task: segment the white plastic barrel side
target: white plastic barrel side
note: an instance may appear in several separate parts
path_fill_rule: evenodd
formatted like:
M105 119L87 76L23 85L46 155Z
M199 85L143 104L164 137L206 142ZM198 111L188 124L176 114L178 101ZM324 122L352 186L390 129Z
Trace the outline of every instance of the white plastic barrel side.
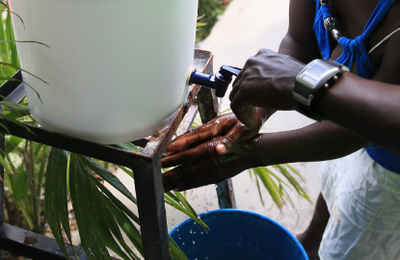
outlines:
M45 128L84 139L105 144L109 144L135 140L155 133L168 124L175 112L184 101L188 92L186 81L189 69L193 63L197 9L197 0L8 0L11 10L16 13L23 19L23 23L14 15L13 22L16 40L41 41L50 47L32 43L18 43L17 47L21 67L49 83L47 84L23 72L23 80L39 93L40 99L30 87L26 87L29 106L34 118Z

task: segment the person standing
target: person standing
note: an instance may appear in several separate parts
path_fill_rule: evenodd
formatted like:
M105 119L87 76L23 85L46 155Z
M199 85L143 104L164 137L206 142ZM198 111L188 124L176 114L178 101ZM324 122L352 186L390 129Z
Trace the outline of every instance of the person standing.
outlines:
M400 5L396 0L347 1L329 0L331 1L291 0L290 4L288 33L281 42L279 52L294 58L300 65L288 67L281 57L264 59L265 49L248 60L234 83L231 95L231 107L236 116L230 115L222 117L180 137L167 148L168 157L161 160L164 166L181 165L163 176L165 189L184 189L217 182L235 175L248 168L281 163L308 161L326 161L320 171L322 192L317 202L315 214L309 228L299 237L309 256L318 256L322 259L399 259L400 233L395 229L400 223L400 161L397 155L371 142L350 130L316 115L314 106L318 106L318 97L309 104L297 103L298 108L309 116L312 111L317 120L321 121L297 130L266 134L257 134L259 128L276 109L266 102L273 95L267 85L301 84L282 76L300 72L303 63L308 64L314 59L328 58L346 66L360 77L389 84L400 84L397 74L400 68L400 54L397 49L400 42L400 34L396 33L400 25ZM270 66L264 66L272 63L285 69L276 77ZM306 97L307 89L295 89L298 95ZM188 146L200 140L204 142L192 148ZM336 75L340 79L345 72ZM332 90L335 84L330 83Z

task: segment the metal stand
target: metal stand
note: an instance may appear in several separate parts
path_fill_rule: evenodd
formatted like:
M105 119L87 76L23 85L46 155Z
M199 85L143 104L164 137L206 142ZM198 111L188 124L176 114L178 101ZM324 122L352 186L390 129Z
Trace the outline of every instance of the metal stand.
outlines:
M0 118L0 132L9 134L69 151L75 153L128 167L135 173L135 182L136 192L145 259L150 260L170 260L168 242L167 223L163 192L163 187L161 175L161 157L168 143L179 128L186 114L194 116L196 114L188 111L198 107L201 116L205 122L216 116L218 111L215 98L211 90L202 88L195 84L191 90L187 100L178 110L171 124L161 132L147 140L139 142L145 144L141 154L125 151L112 146L107 146L75 138L30 125L26 128L6 120ZM3 206L4 186L3 179L4 169L0 166L0 249L6 250L28 258L41 260L48 259L65 259L54 240L50 238L12 226L4 222L3 213ZM24 97L23 84L17 81L9 81L0 88L0 95L6 97L16 103ZM194 66L203 71L212 74L212 54L206 51L196 50ZM88 259L81 248L76 247L76 252L80 252L79 259ZM233 198L229 195L224 197L233 199L225 203L228 205L234 205ZM4 133L0 138L0 146L4 148ZM76 259L71 253L70 259ZM22 77L18 73L15 77Z
M201 88L197 95L198 105L198 109L203 124L210 121L214 118L219 114L217 100L215 97L214 91L208 88ZM234 196L234 192L231 178L218 184L217 185L217 191L219 207L222 208L236 208L236 204ZM213 68L212 64L206 68L204 73L211 75L213 74Z

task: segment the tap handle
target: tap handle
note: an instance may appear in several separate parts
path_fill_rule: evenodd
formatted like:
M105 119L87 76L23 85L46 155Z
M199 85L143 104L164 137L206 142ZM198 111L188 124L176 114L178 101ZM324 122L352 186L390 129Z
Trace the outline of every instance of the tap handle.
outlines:
M188 84L197 84L201 85L205 87L211 88L216 90L215 95L220 98L224 97L228 87L232 80L232 76L236 76L240 73L241 69L233 66L223 65L218 72L214 76L198 72L194 69L191 73L188 80Z
M232 80L232 76L236 76L240 73L241 69L239 68L227 65L223 65L222 67L221 65L219 72L216 73L215 78L216 82L218 82L218 87L215 92L216 96L221 98L224 97L228 87Z
M227 65L222 65L219 71L223 76L228 78L232 76L236 76L240 73L242 69L240 68Z

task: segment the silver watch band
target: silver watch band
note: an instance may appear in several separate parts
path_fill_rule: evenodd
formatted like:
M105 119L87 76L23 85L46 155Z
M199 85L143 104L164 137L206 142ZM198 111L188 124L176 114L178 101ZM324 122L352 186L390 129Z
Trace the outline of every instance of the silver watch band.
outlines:
M322 117L312 109L312 102L314 98L320 95L333 85L345 71L350 71L347 67L334 61L330 60L317 59L307 64L295 77L293 91L293 98L298 102L298 106L297 110L307 116L311 117L320 121Z

